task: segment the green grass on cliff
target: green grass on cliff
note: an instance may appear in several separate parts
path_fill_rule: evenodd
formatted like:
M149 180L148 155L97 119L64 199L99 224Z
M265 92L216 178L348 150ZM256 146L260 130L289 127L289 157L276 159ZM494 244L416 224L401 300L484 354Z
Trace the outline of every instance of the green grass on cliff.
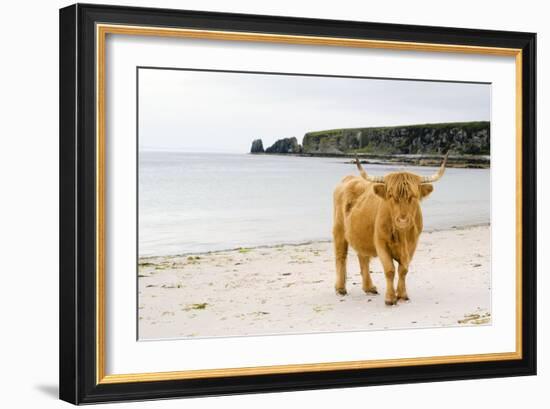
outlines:
M367 131L365 130L377 131L391 129L402 129L400 128L411 129L426 128L439 129L460 127L467 131L471 130L475 130L489 126L489 121L474 121L472 122L457 122L443 123L421 124L409 125L395 126L373 127L347 128L334 129L328 130L314 131L306 133L306 136L318 136L322 135L327 136L332 136L340 134L347 131ZM369 149L367 147L362 149Z

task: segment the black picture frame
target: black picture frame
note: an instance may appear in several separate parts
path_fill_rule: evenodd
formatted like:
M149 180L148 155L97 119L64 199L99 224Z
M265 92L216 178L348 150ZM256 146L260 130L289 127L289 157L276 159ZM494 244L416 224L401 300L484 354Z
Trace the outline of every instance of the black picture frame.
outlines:
M530 33L358 22L159 9L78 4L60 9L60 306L60 399L76 404L117 401L300 390L527 375L536 375L536 74L536 34ZM97 382L96 324L97 320L96 253L96 88L95 60L96 56L96 23L105 23L293 35L491 47L516 48L522 51L522 247L522 359L494 361L277 374L103 384Z

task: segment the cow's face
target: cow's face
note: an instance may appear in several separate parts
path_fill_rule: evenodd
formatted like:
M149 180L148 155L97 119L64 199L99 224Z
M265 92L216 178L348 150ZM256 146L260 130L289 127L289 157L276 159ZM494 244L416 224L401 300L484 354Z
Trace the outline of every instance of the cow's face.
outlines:
M433 191L433 185L428 183L421 183L421 178L417 175L405 172L388 174L384 179L384 183L378 183L373 186L374 192L388 204L393 224L396 228L401 230L410 228L416 219L417 214L420 210L419 202Z
M366 173L357 157L356 158L356 164L362 178L371 183L374 183L373 188L375 193L385 201L389 206L393 224L399 229L407 229L413 224L420 209L419 202L433 191L433 187L432 183L437 181L443 176L448 156L447 152L439 169L434 175L421 177L421 176L406 172L398 172L389 174L385 176L370 176Z

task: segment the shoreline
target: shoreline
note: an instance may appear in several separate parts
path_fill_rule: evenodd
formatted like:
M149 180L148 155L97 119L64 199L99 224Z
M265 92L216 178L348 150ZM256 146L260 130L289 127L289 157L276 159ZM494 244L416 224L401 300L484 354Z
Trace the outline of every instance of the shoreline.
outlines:
M434 154L394 154L372 153L322 153L318 152L302 153L278 153L256 152L249 152L250 155L284 156L305 157L354 159L351 163L355 163L355 157L357 156L362 164L373 165L388 165L407 166L438 167L441 163L442 155ZM450 168L471 169L490 169L490 155L449 155L446 167Z
M220 251L201 254L141 258L138 268L138 318L139 340L285 334L491 325L490 225L472 227L464 226L446 230L423 232L407 280L410 301L389 307L384 304L385 277L378 259L374 258L371 264L372 277L380 295L363 294L357 258L351 249L348 258L348 295L343 297L335 294L334 287L335 267L331 242L312 242L305 244L281 245Z
M139 260L145 260L155 258L185 257L195 255L204 255L244 250L269 249L290 246L294 246L311 245L317 243L332 243L332 238L328 239L314 239L297 242L288 242L273 244L257 245L234 247L227 248L216 250L178 253L174 254L166 254L154 255L138 256L138 265L140 264ZM465 230L478 227L490 227L491 223L474 223L465 225L438 228L424 229L421 234L453 230L454 231Z

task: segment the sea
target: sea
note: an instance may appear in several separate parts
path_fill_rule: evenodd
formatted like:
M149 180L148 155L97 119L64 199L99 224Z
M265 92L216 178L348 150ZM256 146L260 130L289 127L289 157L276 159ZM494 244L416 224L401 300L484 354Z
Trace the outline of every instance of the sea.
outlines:
M140 257L168 255L192 254L231 249L330 240L332 225L332 193L334 188L345 175L358 175L355 165L345 158L320 158L274 155L140 151L138 174L138 245ZM434 230L490 223L490 169L457 169L449 168L442 179L434 184L434 191L422 204L425 230ZM380 175L404 169L421 175L431 175L437 168L387 165L364 165L369 174Z

